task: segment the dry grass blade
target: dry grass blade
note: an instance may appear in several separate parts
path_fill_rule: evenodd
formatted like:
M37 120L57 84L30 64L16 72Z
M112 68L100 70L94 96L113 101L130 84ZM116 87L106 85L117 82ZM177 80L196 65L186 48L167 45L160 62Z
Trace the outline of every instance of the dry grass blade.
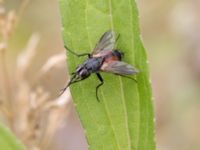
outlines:
M50 70L55 67L59 67L66 61L66 57L64 53L59 53L61 54L57 54L49 58L45 64L43 66L40 71L41 76L42 75L46 73Z
M14 32L17 26L20 22L22 16L27 5L30 0L24 0L18 11L13 10L6 13L5 8L0 6L0 32L2 39L0 42L0 52L1 68L0 77L2 77L0 88L0 116L6 120L5 122L9 125L11 129L22 142L26 145L27 149L34 150L40 150L49 149L49 145L55 133L59 128L62 123L66 118L69 111L68 106L70 99L70 95L68 91L60 97L54 99L50 91L49 91L38 82L40 77L42 78L50 70L55 67L60 67L60 64L64 63L66 58L64 54L57 54L49 58L39 71L32 75L35 80L34 88L30 82L27 78L27 72L31 67L36 58L34 57L36 56L38 43L40 42L40 35L36 33L32 34L27 44L22 52L18 55L16 60L14 60L16 65L13 70L9 70L6 59L8 54L7 51L12 50L8 48L11 37L16 32ZM10 75L12 75L12 80L10 80ZM1 0L0 3L4 3Z
M23 52L18 56L17 61L17 69L18 73L17 73L19 78L24 76L26 70L28 70L28 68L31 64L33 61L34 57L36 53L36 48L38 44L40 39L40 35L37 33L36 33L32 35L28 42L27 46Z

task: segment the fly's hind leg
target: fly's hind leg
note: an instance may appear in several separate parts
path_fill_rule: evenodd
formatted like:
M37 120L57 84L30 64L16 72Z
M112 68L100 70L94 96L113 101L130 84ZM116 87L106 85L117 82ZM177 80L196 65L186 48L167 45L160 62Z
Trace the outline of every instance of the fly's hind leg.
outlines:
M120 34L118 34L116 38L116 40L117 42L120 37Z
M137 80L134 78L124 75L120 74L115 74L117 75L125 78L130 79L136 82L137 84Z
M88 53L77 54L77 53L71 50L65 45L64 44L65 49L74 55L78 56L76 57L86 56L87 54L88 58L89 58L92 56Z
M100 102L98 95L98 91L99 87L103 85L104 84L104 80L103 79L99 73L96 73L97 76L101 83L98 85L97 84L96 91L96 97L98 102Z

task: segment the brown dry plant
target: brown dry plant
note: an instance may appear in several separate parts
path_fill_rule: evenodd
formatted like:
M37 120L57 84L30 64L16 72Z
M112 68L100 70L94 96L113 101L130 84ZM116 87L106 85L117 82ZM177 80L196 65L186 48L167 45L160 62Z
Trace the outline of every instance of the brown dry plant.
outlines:
M33 83L29 82L26 76L28 71L31 67L32 63L36 60L37 46L41 39L39 33L33 33L24 49L18 56L15 61L14 69L11 74L8 68L7 57L8 57L7 52L12 50L9 46L9 41L13 35L19 23L25 9L28 4L29 0L24 0L21 5L20 10L13 10L6 12L4 5L5 1L0 1L0 70L0 75L1 79L0 84L0 118L22 142L26 145L27 149L34 150L42 150L49 149L49 145L55 133L65 120L69 111L69 106L70 94L68 90L60 97L52 98L51 93L44 88L38 81L52 70L52 68L57 67L61 64L65 63L65 54L63 53L55 55L48 59L38 72L33 75L35 78Z

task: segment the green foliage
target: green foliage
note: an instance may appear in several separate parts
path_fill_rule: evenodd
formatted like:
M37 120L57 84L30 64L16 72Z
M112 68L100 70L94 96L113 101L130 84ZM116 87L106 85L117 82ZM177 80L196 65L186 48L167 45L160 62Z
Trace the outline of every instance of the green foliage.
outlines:
M120 34L120 37L116 47L125 53L125 57L124 61L131 64L140 70L140 74L136 75L137 83L132 80L106 73L102 73L105 83L100 89L99 95L101 100L100 103L96 100L95 93L95 87L100 83L95 75L83 81L73 85L70 88L75 105L78 112L87 137L90 150L155 150L154 133L154 117L152 103L152 96L148 70L146 54L140 38L138 13L135 1L131 0L65 0L60 0L61 18L62 16L64 42L69 48L78 53L91 52L97 42L103 33L111 29ZM68 52L68 63L70 72L73 72L78 64L82 63L85 58L78 58Z
M19 142L9 130L9 129L5 127L0 123L0 149L3 150L24 150L24 148L20 142L19 144Z

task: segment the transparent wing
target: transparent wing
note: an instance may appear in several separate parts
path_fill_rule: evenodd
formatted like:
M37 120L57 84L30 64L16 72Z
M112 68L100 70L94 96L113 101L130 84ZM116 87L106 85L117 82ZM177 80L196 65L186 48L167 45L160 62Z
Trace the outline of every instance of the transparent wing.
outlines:
M113 50L114 48L114 47L116 40L116 36L115 32L110 30L110 31L105 32L101 38L100 39L93 51L92 54L97 54L101 52L102 51Z
M131 75L139 73L139 71L137 69L126 63L121 61L111 61L113 62L105 63L103 64L101 68L102 71L113 73L123 75Z

